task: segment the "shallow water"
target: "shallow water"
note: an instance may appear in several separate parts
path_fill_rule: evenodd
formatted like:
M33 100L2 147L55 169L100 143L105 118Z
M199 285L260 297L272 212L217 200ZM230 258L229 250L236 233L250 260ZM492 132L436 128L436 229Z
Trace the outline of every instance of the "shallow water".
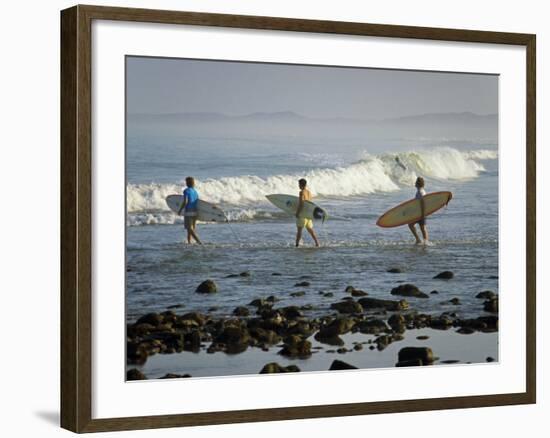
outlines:
M204 311L214 306L219 307L219 314L229 314L236 305L246 304L254 298L275 295L281 299L281 304L314 304L321 311L343 294L347 284L366 291L373 297L388 298L390 290L400 282L412 283L428 293L435 289L440 293L427 300L410 299L412 307L430 313L453 309L469 316L478 315L481 305L474 295L483 290L498 291L497 201L488 195L497 191L497 171L489 170L473 180L457 182L434 182L432 190L443 188L453 191L454 197L448 207L429 218L427 225L433 247L413 246L413 238L407 227L382 229L373 224L381 211L411 196L411 190L403 189L396 192L370 195L341 201L327 199L322 202L329 211L336 210L351 220L331 220L315 226L322 245L319 249L313 247L310 237L304 232L304 247L294 249L295 227L293 219L285 217L220 224L199 224L198 232L206 244L202 246L184 244L184 229L178 224L127 227L127 317L129 321L146 312L163 310L170 305L181 303L188 309ZM208 278L214 280L220 292L211 296L198 295L194 291L199 283ZM289 294L298 290L294 285L306 277L311 284L302 298L291 298ZM450 281L434 280L434 276L443 270L452 270L456 277ZM458 308L440 303L457 296L463 304ZM230 274L238 273L250 271L251 277L225 278ZM332 300L322 297L318 291L333 292L335 296ZM403 270L403 274L388 274L387 269L397 267ZM488 162L488 169L497 162Z
M405 346L430 347L437 358L432 366L443 366L464 365L468 363L486 363L488 356L498 361L498 333L477 333L470 335L460 335L451 330L441 331L430 329L406 330L403 340L392 343L382 351L368 349L371 344L363 344L364 349L341 354L333 351L337 348L318 343L313 337L309 338L312 343L312 348L323 347L312 351L313 355L307 359L289 359L276 353L282 348L274 345L267 352L257 348L249 348L246 352L234 355L230 355L220 352L214 354L186 352L175 354L158 354L149 358L145 365L141 367L132 366L127 368L138 368L149 378L160 378L168 372L179 374L189 374L193 377L258 374L266 363L276 362L283 366L296 365L303 371L327 371L334 360L341 360L359 368L377 368L394 367L397 361L398 351ZM353 343L365 343L373 340L376 336L357 333L341 336L348 349L353 349ZM429 336L428 340L417 340L417 336ZM444 361L452 361L452 364L445 364Z

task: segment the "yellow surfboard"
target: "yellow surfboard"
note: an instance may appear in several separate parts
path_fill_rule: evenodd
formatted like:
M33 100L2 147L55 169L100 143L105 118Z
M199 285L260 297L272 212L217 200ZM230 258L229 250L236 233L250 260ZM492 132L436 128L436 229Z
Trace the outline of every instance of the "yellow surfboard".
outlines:
M376 224L381 227L389 228L417 222L422 218L421 205L421 200L415 198L402 203L386 212L377 220ZM423 197L425 212L425 217L432 214L448 204L452 198L452 193L447 191L441 191L427 194Z

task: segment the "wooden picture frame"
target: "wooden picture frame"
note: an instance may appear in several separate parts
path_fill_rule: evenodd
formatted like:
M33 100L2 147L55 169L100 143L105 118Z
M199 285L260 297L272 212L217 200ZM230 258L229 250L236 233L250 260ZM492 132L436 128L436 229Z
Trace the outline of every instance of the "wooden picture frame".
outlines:
M535 142L536 80L535 75L536 35L527 34L311 20L283 18L88 6L76 6L61 12L61 426L75 432L91 432L266 421L418 411L536 403L536 233L536 161ZM526 134L527 174L526 299L526 391L521 393L327 405L170 415L93 419L92 414L92 275L91 271L92 223L92 158L91 154L92 108L91 74L92 66L91 33L93 20L104 20L270 30L394 38L401 38L524 46L526 50Z

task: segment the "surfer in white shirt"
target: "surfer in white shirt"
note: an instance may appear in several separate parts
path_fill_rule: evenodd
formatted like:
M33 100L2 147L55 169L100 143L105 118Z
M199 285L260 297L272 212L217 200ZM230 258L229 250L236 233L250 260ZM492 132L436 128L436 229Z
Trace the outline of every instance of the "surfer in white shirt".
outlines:
M426 192L424 188L425 184L424 178L418 177L415 182L415 186L417 190L415 198L421 200L421 204L422 218L418 222L409 224L409 228L414 236L416 241L417 246L423 243L425 245L429 245L428 234L426 227L425 210L425 204L423 198L426 194ZM424 242L420 239L416 229L416 224L418 224L420 228Z

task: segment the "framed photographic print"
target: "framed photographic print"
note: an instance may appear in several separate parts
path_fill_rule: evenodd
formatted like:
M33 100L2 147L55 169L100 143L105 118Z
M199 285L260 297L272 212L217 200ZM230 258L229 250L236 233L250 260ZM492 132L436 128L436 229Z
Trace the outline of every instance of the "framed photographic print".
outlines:
M88 6L76 6L61 12L61 218L62 285L61 290L61 427L77 432L137 429L535 403L535 351L535 35L525 34Z

